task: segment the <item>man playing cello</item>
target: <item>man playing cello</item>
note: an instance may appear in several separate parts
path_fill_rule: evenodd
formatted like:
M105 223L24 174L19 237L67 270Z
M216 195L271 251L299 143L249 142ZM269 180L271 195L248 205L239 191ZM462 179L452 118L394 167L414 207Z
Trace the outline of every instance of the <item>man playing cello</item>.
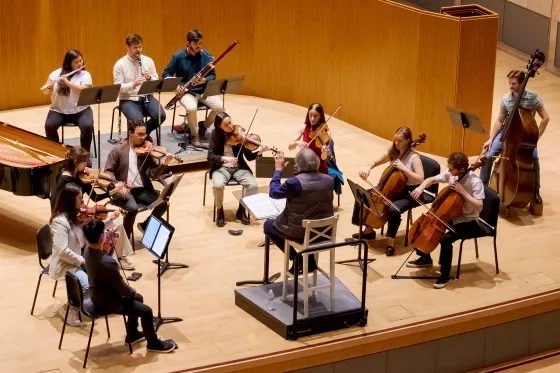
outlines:
M448 158L448 171L426 179L415 190L411 192L411 196L416 199L420 198L425 189L437 182L442 183L448 183L452 190L460 194L466 199L461 212L453 219L452 226L455 232L449 231L442 236L440 240L440 277L432 287L439 289L443 288L447 285L451 278L450 276L453 253L453 243L458 240L471 237L473 233L479 229L477 220L483 207L483 201L485 197L484 190L484 186L480 178L471 171L458 182L457 179L469 169L469 161L466 155L460 152L454 152ZM415 249L420 258L407 262L407 267L414 268L430 268L433 264L432 259L430 254L426 254L417 249Z

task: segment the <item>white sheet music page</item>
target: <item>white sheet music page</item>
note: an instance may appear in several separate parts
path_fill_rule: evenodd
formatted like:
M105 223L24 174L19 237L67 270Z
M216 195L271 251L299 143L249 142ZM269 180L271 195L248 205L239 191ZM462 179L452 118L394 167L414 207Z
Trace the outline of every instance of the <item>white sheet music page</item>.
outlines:
M267 193L260 193L245 197L242 200L245 205L250 211L253 216L257 219L261 219L272 218L276 217L285 209L286 199L271 199Z

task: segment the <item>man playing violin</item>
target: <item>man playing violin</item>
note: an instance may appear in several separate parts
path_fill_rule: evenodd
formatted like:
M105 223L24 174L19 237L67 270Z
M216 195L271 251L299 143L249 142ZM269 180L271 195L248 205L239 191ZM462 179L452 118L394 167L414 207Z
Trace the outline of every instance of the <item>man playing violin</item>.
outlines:
M421 160L420 155L412 149L403 157L402 156L410 147L413 140L412 131L407 127L403 126L398 128L395 133L393 143L389 151L382 156L377 161L371 162L359 173L360 178L367 180L372 169L385 163L389 162L408 177L406 186L399 196L392 203L394 204L389 209L389 213L387 223L388 225L386 235L387 239L386 256L393 256L395 251L394 246L394 240L398 231L401 221L401 214L409 210L418 205L408 194L424 181L424 171ZM372 227L366 227L362 233L362 239L375 239L376 233ZM354 207L352 219L352 224L359 225L359 221L360 205L356 202ZM359 238L359 233L355 233L352 238Z
M320 103L314 103L309 106L304 123L298 129L297 134L293 142L289 144L288 149L292 150L298 147L301 149L308 147L316 153L320 160L319 173L328 174L327 160L321 158L321 153L328 150L328 142L321 146L317 145L320 136L319 134L315 140L311 141L313 132L319 129L322 125L326 123L326 120L323 107ZM327 127L324 131L327 134L324 136L330 138L330 132Z
M232 139L235 129L230 116L226 112L222 112L216 115L214 123L214 129L210 141L207 160L212 164L208 175L212 179L213 185L214 203L217 213L216 224L219 228L225 226L225 217L223 208L224 188L229 180L233 179L240 183L244 188L245 192L257 189L258 185L247 162L254 160L270 149L264 144L258 152L253 152L240 144L232 144ZM247 225L250 223L244 208L240 202L236 215L242 224Z
M448 158L448 171L427 179L411 193L412 197L416 199L420 198L426 188L435 183L448 183L451 189L460 194L466 199L462 210L458 216L454 218L451 226L456 232L449 231L443 235L440 241L440 277L432 287L439 289L443 288L449 283L453 253L453 243L458 240L472 237L473 233L479 230L478 221L479 214L482 210L485 196L483 183L479 177L470 170L458 183L457 179L469 169L469 161L466 155L460 152L454 152ZM429 268L433 266L432 258L430 254L426 254L417 249L418 259L408 262L406 267L415 268Z
M112 192L114 204L127 211L123 221L126 235L130 238L138 210L138 204L149 206L158 199L159 194L154 188L151 182L151 177L161 174L163 170L175 157L171 154L167 155L160 166L152 156L138 156L134 149L144 145L147 136L146 125L142 119L134 119L129 121L128 130L128 142L116 145L108 155L104 171L118 182L109 187L116 189ZM154 207L151 214L160 217L167 211L166 203L161 203ZM147 218L144 222L138 223L137 228L143 233L147 223Z
M480 170L480 177L484 185L488 185L490 178L490 171L496 156L500 155L502 148L502 128L505 120L510 114L518 97L522 84L525 79L525 72L517 70L513 70L507 75L509 83L510 92L504 95L500 105L500 111L497 119L491 131L489 138L483 145L483 149L486 153L486 164ZM529 90L525 89L521 98L520 107L531 111L533 117L537 112L541 119L539 126L539 139L544 133L549 121L549 115L544 106L542 99L535 93ZM541 204L542 200L540 196L540 167L537 148L535 147L533 153L533 165L535 172L534 176L533 199L537 204Z

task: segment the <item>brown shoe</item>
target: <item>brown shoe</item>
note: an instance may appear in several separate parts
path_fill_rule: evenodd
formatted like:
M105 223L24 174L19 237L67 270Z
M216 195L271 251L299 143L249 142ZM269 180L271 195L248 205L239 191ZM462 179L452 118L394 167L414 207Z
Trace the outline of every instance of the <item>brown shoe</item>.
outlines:
M197 147L201 147L201 144L198 137L192 137L191 140L192 146Z

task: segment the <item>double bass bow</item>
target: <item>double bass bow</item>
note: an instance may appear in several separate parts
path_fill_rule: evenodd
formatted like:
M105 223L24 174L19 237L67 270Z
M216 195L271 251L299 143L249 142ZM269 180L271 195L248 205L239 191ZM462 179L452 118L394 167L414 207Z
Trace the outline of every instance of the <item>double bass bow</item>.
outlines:
M539 131L537 123L530 110L519 107L529 78L534 76L545 61L545 54L538 50L532 55L527 66L527 71L519 93L512 109L505 121L502 128L502 152L496 159L490 179L490 185L499 195L501 204L507 208L512 207L524 207L530 202L533 195L535 172L533 164L533 153L539 138Z
M447 229L455 233L454 229L448 222L460 214L465 203L465 197L452 189L451 186L447 186L436 197L430 208L419 200L415 198L417 202L428 210L426 214L422 214L413 224L409 229L408 238L411 245L415 248L426 254L430 253L438 247L441 238L445 233ZM466 175L480 167L486 162L486 158L481 155L477 161L468 168L464 173L460 175L456 182L460 182Z
M389 208L392 207L399 211L392 203L402 192L406 186L408 180L408 176L391 164L383 172L377 186L374 186L366 180L366 182L373 188L372 197L373 205L365 209L363 220L365 225L373 228L380 229L388 222ZM399 160L404 159L412 149L426 140L426 135L422 133L419 138L413 141L405 152L399 156Z

